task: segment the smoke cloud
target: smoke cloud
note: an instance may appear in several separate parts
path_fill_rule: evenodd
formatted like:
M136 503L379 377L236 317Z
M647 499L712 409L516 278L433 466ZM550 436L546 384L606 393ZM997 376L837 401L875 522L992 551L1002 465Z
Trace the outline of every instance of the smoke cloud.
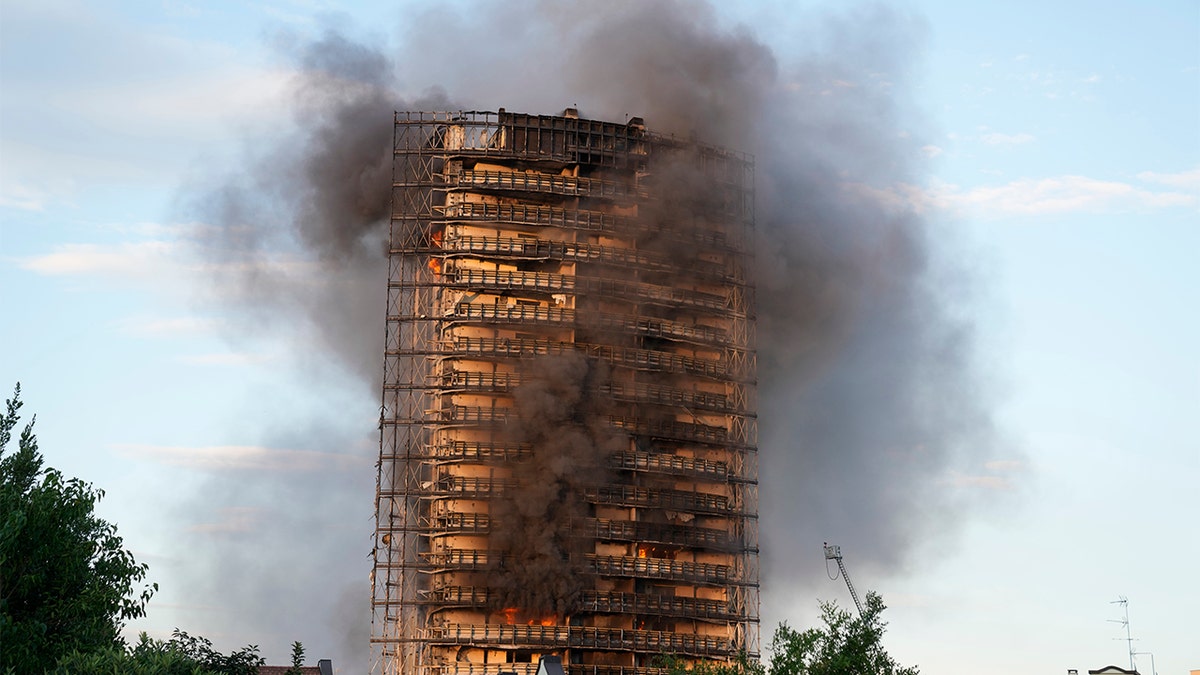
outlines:
M354 42L332 32L315 41L295 48L293 128L261 149L261 141L251 144L245 166L193 189L186 200L190 214L210 227L200 231L202 250L235 307L254 321L245 327L265 332L267 323L282 322L293 335L295 351L336 363L375 389L380 382L386 287L386 223L390 208L392 164L392 109L397 108L445 108L453 105L434 87L422 96L408 100L397 93L394 63L377 50Z
M390 209L392 114L393 107L444 108L452 105L436 90L410 100L397 95L394 62L380 51L331 33L291 49L296 69L291 127L270 141L249 139L244 165L186 188L182 197L188 216L204 224L197 229L198 252L207 262L240 331L233 339L265 336L284 343L295 357L303 387L318 391L326 407L314 410L296 405L256 424L267 447L300 448L349 455L360 461L312 471L242 471L215 475L185 508L184 520L218 519L201 525L183 567L183 585L197 593L196 601L231 609L212 629L184 627L214 637L221 648L232 649L251 641L262 646L269 663L286 662L291 641L301 640L312 658L332 657L343 672L366 672L370 626L370 533L374 530L372 500L378 439L371 411L378 409L386 302L386 221ZM254 515L230 527L218 517L229 512ZM348 386L357 405L346 406L341 391ZM281 390L267 395L294 403L295 397Z
M620 120L641 115L651 130L679 134L752 153L756 156L759 395L763 583L767 617L785 611L768 603L827 585L819 545L824 540L840 543L864 577L899 572L923 541L952 534L971 505L949 477L980 472L998 450L973 363L971 327L953 305L963 290L933 227L916 208L876 196L920 180L921 123L908 94L923 27L918 20L880 7L814 17L786 53L774 50L749 28L726 26L705 4L666 2L554 2L500 6L481 4L459 11L443 6L410 18L398 47L367 47L332 33L296 50L299 77L294 129L234 173L192 193L200 218L214 229L205 249L236 293L235 307L247 317L285 322L304 358L334 359L360 383L363 398L377 400L383 349L391 114L394 109L497 109L552 113L576 105L585 117ZM563 394L590 376L584 365L565 361L531 388L530 398ZM554 500L537 498L523 508L515 501L512 521L573 515L570 498L547 517ZM593 470L608 441L581 429L579 470ZM347 521L362 522L372 513L371 493L341 499ZM553 555L566 544L555 540L517 543L523 528L499 535L510 546L532 546ZM565 495L577 489L569 467L559 467L544 488ZM348 496L360 481L325 487ZM357 560L369 547L364 521L362 549L347 553ZM522 429L535 444L541 430Z
M513 418L505 429L506 440L529 447L529 457L512 466L512 479L516 487L490 503L490 546L507 557L488 574L489 601L494 609L517 608L538 617L550 615L565 616L577 610L583 591L593 587L583 538L572 536L570 527L588 518L587 489L604 483L611 466L609 460L628 442L607 424L605 401L593 394L607 379L607 365L575 353L534 358L522 363L519 387L514 388Z

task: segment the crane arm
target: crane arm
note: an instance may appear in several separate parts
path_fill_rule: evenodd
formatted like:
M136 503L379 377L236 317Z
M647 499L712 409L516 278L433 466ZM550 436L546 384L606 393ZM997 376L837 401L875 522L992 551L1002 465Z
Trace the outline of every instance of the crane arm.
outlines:
M845 581L860 616L864 614L863 606L855 589L846 570L840 550L840 546L836 545L832 546L825 542L824 547L825 557L827 561L832 559L836 561L840 573Z

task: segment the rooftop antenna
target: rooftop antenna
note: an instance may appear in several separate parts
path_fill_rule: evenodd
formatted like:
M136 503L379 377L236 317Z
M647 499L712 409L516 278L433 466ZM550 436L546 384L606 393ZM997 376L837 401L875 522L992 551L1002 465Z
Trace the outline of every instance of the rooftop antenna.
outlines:
M1128 611L1128 601L1126 596L1119 596L1118 600L1109 602L1112 604L1117 604L1121 605L1124 611L1124 615L1123 619L1110 619L1107 621L1120 624L1125 628L1126 636L1125 641L1128 643L1130 670L1134 670L1134 658L1135 652L1131 635ZM1122 638L1113 638L1118 640Z
M1137 655L1149 655L1151 658L1151 675L1157 675L1155 664L1154 656L1152 652L1146 651L1139 651L1134 653Z

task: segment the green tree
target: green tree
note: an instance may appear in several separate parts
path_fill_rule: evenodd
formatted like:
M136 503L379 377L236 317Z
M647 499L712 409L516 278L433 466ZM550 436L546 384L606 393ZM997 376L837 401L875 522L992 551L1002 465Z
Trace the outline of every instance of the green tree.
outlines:
M821 603L823 627L797 632L783 622L777 628L769 649L771 660L769 668L742 655L731 663L703 661L690 666L674 656L661 656L655 665L667 669L669 675L920 675L916 667L902 668L883 649L882 640L886 625L880 618L885 607L879 595L868 591L864 615L857 617L838 608L836 603Z
M141 632L139 643L129 650L113 647L86 653L77 651L60 658L54 675L222 675L217 671L208 669L184 653L175 645L169 642L153 640Z
M302 670L305 652L303 645L300 641L295 641L292 646L292 664L285 675L302 675Z
M900 667L882 646L882 639L886 626L881 617L885 607L878 593L867 592L865 609L862 616L855 616L832 603L821 603L824 628L811 628L799 633L783 622L777 629L770 646L771 660L769 675L919 675L916 667Z
M193 637L176 628L170 641L152 640L143 632L137 645L128 651L114 647L91 653L74 652L59 660L55 675L256 675L264 660L257 655L257 646L249 646L225 656L214 649L208 639Z
M158 586L141 586L148 569L125 550L114 526L95 515L94 506L104 493L75 478L65 478L58 470L44 467L31 421L21 431L16 451L9 452L8 445L20 420L20 388L18 383L0 421L0 672L40 673L52 670L60 657L73 652L86 653L123 648L120 632L126 620L144 616L146 603Z
M168 645L207 669L225 675L257 675L258 667L265 664L265 660L259 656L257 645L251 645L225 655L214 649L211 641L203 637L194 637L176 628Z

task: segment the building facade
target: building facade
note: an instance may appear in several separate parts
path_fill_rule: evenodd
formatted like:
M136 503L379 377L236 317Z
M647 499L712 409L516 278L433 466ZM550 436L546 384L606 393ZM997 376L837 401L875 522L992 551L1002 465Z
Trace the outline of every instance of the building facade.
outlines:
M758 652L757 474L753 265L753 161L740 153L648 132L638 117L621 124L582 119L570 108L558 117L512 113L496 112L396 113L387 322L373 582L373 671L411 675L532 675L542 654L560 656L568 675L649 675L661 667L660 655L721 661Z

